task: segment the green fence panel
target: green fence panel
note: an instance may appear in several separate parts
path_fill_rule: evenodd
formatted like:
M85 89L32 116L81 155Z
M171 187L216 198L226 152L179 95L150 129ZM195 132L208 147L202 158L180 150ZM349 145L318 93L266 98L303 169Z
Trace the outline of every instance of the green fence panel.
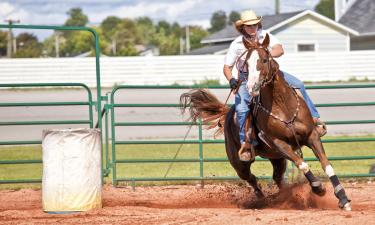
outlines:
M219 143L223 144L225 140L207 140L203 139L202 132L203 124L199 119L198 123L184 122L120 122L115 119L115 108L121 108L144 107L160 107L175 108L181 106L178 104L168 104L152 103L148 104L142 103L138 104L120 103L116 102L115 93L121 89L138 89L142 90L149 89L188 89L203 88L199 86L136 86L122 85L114 88L111 93L110 98L110 103L107 103L105 107L111 115L111 121L106 123L110 123L112 148L111 157L107 154L107 158L111 158L110 163L112 171L112 181L115 186L121 181L132 182L133 185L138 181L179 181L194 180L198 181L211 180L227 180L240 179L236 176L204 176L204 164L214 162L228 162L228 158L204 158L204 144ZM199 147L199 158L169 159L162 158L144 159L117 159L116 152L117 146L122 145L131 145L146 145L173 144L197 144ZM117 140L116 135L116 127L139 126L180 126L182 125L190 126L188 125L198 126L198 139L194 140L151 140L147 141L143 140ZM120 163L129 165L134 164L152 164L154 163L199 163L199 176L179 177L119 177L117 174L117 167ZM363 88L375 88L375 85L361 84L363 85L333 85L307 86L306 89L340 89ZM317 107L343 107L370 106L375 105L375 102L348 102L346 103L316 104ZM374 142L375 138L364 138L335 138L322 140L323 143L362 142ZM375 159L375 149L374 155L368 156L359 156L347 157L343 156L335 157L329 157L329 160L335 161L340 160L364 160ZM353 120L349 121L327 121L327 124L365 124L374 123L375 120ZM342 177L374 177L374 174L354 174L338 174ZM226 86L207 86L204 88L215 89L230 89ZM319 161L315 158L305 158L306 161ZM262 179L270 179L270 176L258 176ZM266 161L268 160L257 157L256 161Z
M88 90L89 100L86 102L66 102L58 103L54 102L42 103L38 102L30 103L1 103L0 107L34 106L52 106L75 105L88 105L90 115L88 120L64 121L35 121L31 122L27 121L13 121L1 122L0 126L34 125L53 124L89 124L90 127L93 127L93 112L92 105L96 105L97 112L101 112L101 101L106 100L105 96L101 96L100 64L100 46L98 33L92 28L86 27L64 26L29 25L18 25L0 24L0 28L24 29L45 30L81 31L86 31L91 33L94 37L96 78L96 87L97 101L93 103L92 99L91 92L87 86L83 84L71 83L70 84L64 83L55 83L33 84L1 84L0 87L44 87L48 86L53 87L80 86ZM16 145L37 144L41 144L41 141L27 141L21 140L16 142L4 141L0 141L0 145ZM42 180L34 179L21 179L19 180L2 180L0 183L34 183L39 182ZM102 120L98 115L97 127L102 131ZM103 169L102 175L106 174L106 170ZM101 131L101 140L103 140ZM26 160L22 163L28 163Z

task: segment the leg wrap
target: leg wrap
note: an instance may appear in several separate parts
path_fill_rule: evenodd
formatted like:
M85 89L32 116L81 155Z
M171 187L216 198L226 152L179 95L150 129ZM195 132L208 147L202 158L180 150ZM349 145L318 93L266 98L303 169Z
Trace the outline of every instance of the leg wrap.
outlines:
M347 202L351 202L350 201L347 197L344 189L340 183L337 176L335 175L329 178L334 187L334 192L335 196L339 199L339 205L342 209Z
M305 176L308 180L311 185L317 187L315 186L320 186L321 182L318 180L316 178L310 170L306 173L305 172Z

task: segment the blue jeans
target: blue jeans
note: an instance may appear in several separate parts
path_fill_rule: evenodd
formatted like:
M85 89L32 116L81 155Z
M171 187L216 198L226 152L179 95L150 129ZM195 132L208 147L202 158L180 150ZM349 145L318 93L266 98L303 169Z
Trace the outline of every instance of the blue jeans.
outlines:
M249 104L251 100L252 96L250 95L246 86L247 80L247 73L240 73L240 80L242 81L235 97L235 109L237 114L237 118L240 129L239 135L241 144L245 142L245 123L247 114L249 111ZM300 89L301 94L302 94L307 105L311 113L313 118L319 118L320 116L312 101L309 97L302 81L288 73L284 72L284 78L292 87Z

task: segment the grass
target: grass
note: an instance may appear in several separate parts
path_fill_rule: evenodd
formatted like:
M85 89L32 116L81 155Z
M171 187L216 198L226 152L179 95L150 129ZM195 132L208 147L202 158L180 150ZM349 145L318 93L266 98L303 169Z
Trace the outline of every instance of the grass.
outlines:
M117 177L126 178L143 177L200 177L200 162L188 163L185 162L167 163L135 163L117 164ZM187 144L183 145L120 145L116 151L116 159L171 159L175 157L178 159L190 158L199 159L199 146L196 144ZM355 142L353 143L325 143L324 146L328 156L371 156L375 155L375 142ZM42 164L18 164L14 165L4 164L0 165L0 180L29 179L41 179L42 175ZM34 146L8 146L0 147L0 160L10 160L29 159L33 160L42 158L41 147L39 144ZM357 160L331 161L336 173L339 174L361 174L368 173L371 165L375 164L375 159L369 160ZM236 173L228 162L205 162L203 165L203 175L207 177L228 176L236 176ZM203 158L226 158L224 144L205 144L203 151ZM256 161L251 168L253 173L257 176L272 176L272 165L267 161ZM0 189L40 188L40 184L1 184ZM319 162L309 162L309 164L315 174L325 176ZM305 158L314 157L312 151L304 147L303 152ZM149 184L166 184L171 182L146 182ZM112 174L106 178L106 182L111 182ZM177 183L183 184L188 182L177 181ZM360 136L363 137L375 137L373 136Z

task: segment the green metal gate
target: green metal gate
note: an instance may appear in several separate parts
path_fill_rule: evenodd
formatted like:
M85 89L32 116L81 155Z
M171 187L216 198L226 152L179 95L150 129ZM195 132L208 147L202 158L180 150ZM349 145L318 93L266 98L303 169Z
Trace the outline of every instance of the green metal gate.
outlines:
M202 122L195 124L188 122L122 122L116 120L115 110L120 108L145 107L161 107L172 108L179 107L179 104L156 104L152 103L146 104L134 104L120 103L116 101L116 92L121 89L131 89L146 90L150 92L150 102L154 97L151 90L160 89L184 89L199 88L196 86L117 86L111 93L110 99L111 103L106 104L107 113L111 113L111 123L106 116L107 123L111 124L111 136L112 150L111 155L106 157L109 159L112 169L112 180L114 185L121 181L130 182L142 181L197 180L224 180L239 179L235 176L207 176L204 172L204 164L215 162L226 162L228 158L210 158L204 157L204 148L205 144L209 144L216 143L223 144L225 140L206 140L202 138ZM134 126L181 126L188 125L198 126L198 139L194 140L149 141L127 140L119 140L116 136L116 128ZM160 158L139 159L121 158L117 158L118 146L139 145L160 145L162 144L194 144L199 145L199 158L170 159ZM134 164L141 165L150 163L199 163L199 176L187 177L133 177L134 176L120 177L116 174L118 165L125 164L129 165ZM308 86L307 89L344 89L375 88L375 85L338 85L316 86ZM352 102L325 104L317 104L317 107L339 107L374 106L375 101L369 102ZM323 139L323 143L362 142L375 142L375 137L361 138L337 138ZM364 160L375 159L375 148L372 155L349 157L343 156L329 157L330 161L341 160ZM368 124L375 123L375 120L353 120L351 121L327 121L327 125L342 124ZM340 177L374 177L375 175L368 173L354 174L349 172L346 174L339 174ZM229 89L225 86L210 86L209 89ZM316 157L309 157L305 161L317 161ZM257 157L256 160L264 161L266 160ZM260 178L271 178L268 176L260 176Z
M0 88L22 88L29 87L27 88L44 87L74 87L82 88L87 91L87 101L53 102L24 102L4 103L0 103L0 107L15 107L28 106L32 107L49 106L73 106L84 105L88 106L89 118L82 120L69 120L61 121L63 120L47 121L0 121L0 127L8 126L31 125L40 125L63 124L85 124L92 128L94 127L93 106L95 106L98 120L97 125L98 129L102 129L102 121L99 113L101 108L101 101L106 100L105 96L101 96L100 67L100 47L98 34L94 29L86 27L58 26L25 25L10 25L0 24L0 28L25 29L48 30L77 31L86 31L91 33L95 41L95 48L96 82L97 100L95 103L92 99L92 95L90 89L85 84L79 83L41 83L9 84L0 84ZM0 140L0 145L20 145L41 144L41 140L30 140L4 141ZM0 160L0 165L13 164L29 164L42 163L42 160ZM5 183L37 183L41 182L41 179L16 179L14 180L0 180L0 184ZM105 172L103 168L103 176ZM101 133L101 140L102 138L102 131Z

